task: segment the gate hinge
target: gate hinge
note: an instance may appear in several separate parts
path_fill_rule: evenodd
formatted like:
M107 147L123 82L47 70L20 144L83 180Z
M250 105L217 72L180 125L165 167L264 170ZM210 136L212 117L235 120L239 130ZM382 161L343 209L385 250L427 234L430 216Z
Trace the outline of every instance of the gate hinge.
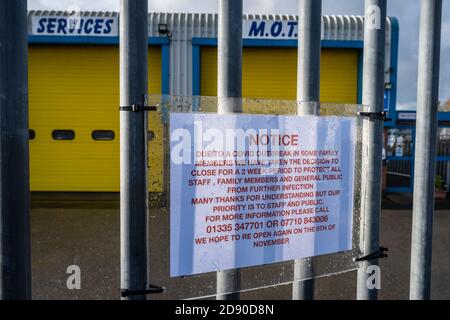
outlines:
M121 111L137 112L148 111L157 111L157 106L143 106L136 104L134 104L130 106L122 106L118 109Z
M380 247L377 251L362 257L358 258L355 259L356 262L367 261L382 258L387 258L388 256L388 255L384 253L389 251L389 249L388 248Z
M121 289L121 297L125 298L125 297L141 295L155 294L159 294L165 292L166 289L163 287L156 286L152 285L149 285L149 288L144 290L137 290Z
M387 116L387 112L358 112L358 116L365 117L367 117L374 120L381 120L386 122L391 121L392 121L392 118L388 118Z

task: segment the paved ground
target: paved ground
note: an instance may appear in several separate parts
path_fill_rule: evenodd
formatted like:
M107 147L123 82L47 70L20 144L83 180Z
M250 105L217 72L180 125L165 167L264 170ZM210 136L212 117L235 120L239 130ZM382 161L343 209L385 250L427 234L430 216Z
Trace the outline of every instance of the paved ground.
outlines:
M119 295L119 205L116 195L77 196L57 195L33 195L32 212L33 299L117 299ZM411 223L410 196L390 196L383 202L381 244L389 248L389 258L381 260L382 274L382 289L380 293L380 299L408 299ZM150 230L151 236L150 253L153 258L150 263L152 283L167 287L166 293L150 298L165 299L177 299L212 294L215 286L215 275L208 275L200 278L170 279L168 275L168 237L167 228L169 216L167 210L153 209L150 212ZM450 299L450 206L448 202L438 202L434 222L432 299ZM356 275L354 271L339 275L316 279L316 299L355 299ZM243 286L270 284L271 279L289 280L292 274L292 264L284 264L260 269L244 271L242 275ZM242 299L291 299L291 285L285 285L243 293ZM82 272L82 289L78 291L69 291L66 287L66 267L73 264L80 265Z

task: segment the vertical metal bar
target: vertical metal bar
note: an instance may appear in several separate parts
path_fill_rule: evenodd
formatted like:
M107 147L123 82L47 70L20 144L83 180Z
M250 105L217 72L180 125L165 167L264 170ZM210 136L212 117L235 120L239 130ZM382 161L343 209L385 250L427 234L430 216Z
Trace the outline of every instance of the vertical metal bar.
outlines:
M430 299L431 265L432 251L432 230L434 206L434 192L436 159L437 117L439 86L441 26L442 14L442 0L422 0L421 5L420 32L419 55L416 135L416 145L413 206L412 244L411 261L410 299L416 300L423 299Z
M446 166L446 186L450 186L450 161L447 161L443 162ZM446 149L444 155L448 156L448 152Z
M147 210L148 206L147 151L146 117L145 112L136 112L122 111L120 115L120 137L121 141L120 154L120 183L121 239L121 289L130 291L145 290L147 286L147 251L148 223ZM121 0L120 5L120 100L121 106L144 105L148 87L148 0ZM137 295L126 298L145 300L145 295Z
M361 231L360 244L363 256L376 252L379 248L379 231L381 207L383 128L383 120L365 119L363 123L362 152L363 153L361 209L362 214L361 221ZM383 112L384 108L385 53L386 31L386 0L365 0L364 54L363 87L363 105L368 107L367 111L376 113ZM373 286L368 284L373 273L372 266L378 266L378 259L361 262L358 270L357 299L362 300L377 300L377 289Z
M318 115L320 111L320 68L321 46L321 32L322 0L298 0L299 13L298 22L298 58L297 87L298 115ZM294 279L292 296L294 300L310 300L314 299L314 265L312 257L307 259L299 260L294 261ZM311 279L303 281L298 280L311 278Z
M0 2L0 300L22 300L31 298L30 230L29 213L30 200L29 191L29 158L28 99L28 43L27 0L5 0Z
M242 32L243 4L243 0L220 0L219 8L218 45L218 114L237 113L242 112ZM217 300L232 300L239 299L240 279L239 269L234 270L220 271L217 274ZM232 294L224 294L228 292L235 292Z

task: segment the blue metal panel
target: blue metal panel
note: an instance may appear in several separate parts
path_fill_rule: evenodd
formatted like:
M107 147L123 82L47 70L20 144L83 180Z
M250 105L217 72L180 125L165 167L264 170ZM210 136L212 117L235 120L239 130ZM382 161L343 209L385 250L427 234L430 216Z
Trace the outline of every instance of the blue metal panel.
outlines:
M31 44L93 44L114 45L119 45L119 37L97 37L75 36L39 36L33 35L28 37L28 42Z
M161 90L163 95L169 95L170 93L170 46L169 44L165 44L161 46L162 62L161 70L162 78L162 83Z
M438 120L441 121L450 121L450 112L439 112L438 115Z
M119 37L98 37L76 36L40 36L32 35L27 37L30 44L92 44L115 45L119 45ZM148 45L167 45L171 42L168 37L148 37Z
M357 89L357 102L358 104L362 104L363 80L363 69L364 57L362 48L359 52L358 57L358 77L357 84L358 88Z
M281 40L259 39L243 39L243 47L287 47L296 48L298 44L298 40ZM363 48L363 41L353 40L322 40L321 46L325 48ZM217 46L218 42L217 38L193 38L192 41L193 46Z
M325 48L341 48L346 49L350 48L361 49L365 46L363 41L355 40L322 40L321 42L321 46Z
M193 45L192 48L192 66L193 70L192 75L193 93L192 91L193 96L198 96L200 95L200 91L201 79L200 74L201 64L200 66L201 60L201 53L200 46L198 45Z

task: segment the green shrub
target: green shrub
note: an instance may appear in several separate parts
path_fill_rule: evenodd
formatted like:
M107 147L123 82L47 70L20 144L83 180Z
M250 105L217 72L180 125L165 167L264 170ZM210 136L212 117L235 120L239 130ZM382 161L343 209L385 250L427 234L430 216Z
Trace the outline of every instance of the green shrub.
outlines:
M436 176L435 187L437 191L442 191L446 190L446 187L445 182L442 178L441 176Z

